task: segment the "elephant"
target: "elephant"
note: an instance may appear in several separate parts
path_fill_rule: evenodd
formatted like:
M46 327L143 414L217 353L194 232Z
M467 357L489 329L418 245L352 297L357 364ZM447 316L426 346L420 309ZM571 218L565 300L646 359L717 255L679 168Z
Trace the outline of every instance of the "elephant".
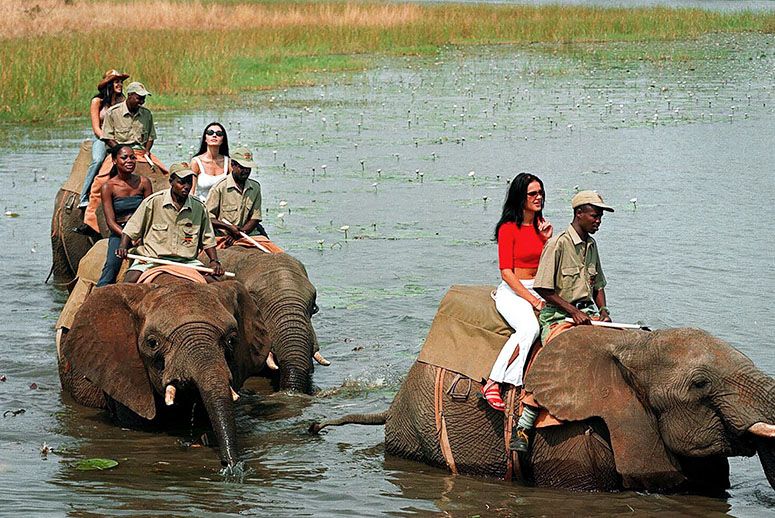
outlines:
M194 403L205 409L219 446L221 463L230 470L239 464L233 403L245 380L262 370L270 349L267 331L247 290L238 281L225 281L209 285L166 280L155 284L120 284L93 289L77 311L69 330L59 335L59 374L63 391L82 405L105 409L121 426L140 427L165 427L188 421Z
M78 207L80 193L91 159L91 140L82 142L68 178L55 197L51 226L52 262L51 273L54 279L54 285L72 289L79 263L95 242L92 238L74 231L83 221L82 211ZM168 187L168 183L165 176L156 168L152 168L146 161L138 161L134 172L151 180L154 191ZM100 207L98 211L99 221L102 237L108 237L109 233Z
M317 337L310 318L319 310L316 304L316 291L309 279L305 268L301 262L287 253L269 254L257 249L235 246L217 252L225 270L235 272L237 280L243 283L252 297L259 312L259 317L267 329L277 370L266 372L272 380L274 389L311 394L312 390L313 356L318 363L328 365L327 360L320 355ZM273 367L269 361L268 367Z
M526 484L577 490L644 490L664 492L686 491L716 494L729 487L728 457L758 454L770 486L775 487L775 381L732 346L699 329L677 328L654 331L610 329L580 325L558 336L540 350L525 377L525 385L539 404L563 422L534 430L530 450L514 462ZM481 380L471 380L429 364L417 361L411 368L388 410L377 414L355 414L310 425L311 434L330 426L349 424L385 425L385 452L469 475L503 477L507 469L507 415L490 408L484 400L460 389L467 382L481 389Z

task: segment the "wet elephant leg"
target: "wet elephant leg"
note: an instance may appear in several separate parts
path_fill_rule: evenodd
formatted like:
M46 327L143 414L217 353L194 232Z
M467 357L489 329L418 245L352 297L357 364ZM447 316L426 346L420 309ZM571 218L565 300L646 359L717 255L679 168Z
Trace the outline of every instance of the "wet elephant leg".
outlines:
M505 446L503 438L503 414L490 409L477 395L480 385L474 382L466 400L453 400L446 392L453 381L454 373L448 373L444 383L443 410L450 446L459 472L472 475L502 477L506 469ZM390 410L385 430L386 442L386 452L446 468L447 464L442 454L435 423L434 398L435 371L433 367L417 362L412 367Z
M589 490L612 491L621 487L620 477L617 473L613 453L611 449L606 426L602 421L594 419L582 422L572 422L565 425L536 429L530 456L530 477L535 485L542 487L557 487L578 490Z

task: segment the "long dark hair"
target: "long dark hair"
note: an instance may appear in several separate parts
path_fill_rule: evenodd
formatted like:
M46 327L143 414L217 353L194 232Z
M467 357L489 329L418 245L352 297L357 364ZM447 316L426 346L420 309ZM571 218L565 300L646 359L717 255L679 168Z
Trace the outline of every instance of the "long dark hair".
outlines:
M225 129L220 123L216 122L211 122L205 126L201 137L199 150L195 156L199 156L207 151L206 137L205 132L212 126L217 126L223 131L224 135L222 143L219 148L219 154L225 157L229 155L229 149L228 138L227 133Z
M118 175L118 171L115 162L119 152L123 148L128 148L134 154L134 151L131 145L127 144L119 144L114 147L109 149L109 153L114 161L113 165L109 173L109 177L112 178Z
M98 90L98 94L93 97L100 99L100 108L109 107L119 102L123 101L125 97L123 93L118 96L114 101L113 97L114 93L113 89L115 81L119 79L114 79Z
M497 242L498 236L498 231L503 224L509 222L515 222L518 228L522 226L524 215L524 209L527 196L527 190L530 183L534 182L538 182L542 191L544 190L544 185L540 178L530 173L519 173L511 182L504 202L501 216L495 228L494 237ZM533 221L534 229L538 232L539 221L543 220L542 210L538 210L535 214ZM545 200L542 197L542 209Z

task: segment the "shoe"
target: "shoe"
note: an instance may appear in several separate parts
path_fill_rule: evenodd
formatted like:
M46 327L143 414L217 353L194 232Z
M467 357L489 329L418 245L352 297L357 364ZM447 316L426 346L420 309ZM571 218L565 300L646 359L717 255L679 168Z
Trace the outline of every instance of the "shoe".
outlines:
M520 453L527 453L529 449L529 438L527 434L527 429L520 427L518 427L512 436L510 442L509 447L511 451L516 451Z
M483 396L489 405L494 409L501 412L505 410L505 403L501 397L499 384L493 381L489 381L482 387L482 392Z

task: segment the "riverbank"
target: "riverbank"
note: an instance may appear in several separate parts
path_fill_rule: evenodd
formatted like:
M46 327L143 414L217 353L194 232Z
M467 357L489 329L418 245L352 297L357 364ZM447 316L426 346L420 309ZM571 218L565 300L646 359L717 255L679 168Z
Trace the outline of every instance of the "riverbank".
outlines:
M142 80L153 93L153 110L190 108L215 95L231 96L242 92L308 83L324 72L363 69L374 55L430 54L444 46L510 43L569 43L599 41L650 41L694 38L712 32L775 32L775 13L747 12L726 13L662 8L616 9L562 6L372 4L344 2L237 3L232 0L209 2L184 2L172 0L150 0L127 3L98 0L67 3L51 0L41 0L30 7L28 2L10 0L0 23L0 122L42 122L85 113L95 85L106 69L119 68L132 74L131 80Z

